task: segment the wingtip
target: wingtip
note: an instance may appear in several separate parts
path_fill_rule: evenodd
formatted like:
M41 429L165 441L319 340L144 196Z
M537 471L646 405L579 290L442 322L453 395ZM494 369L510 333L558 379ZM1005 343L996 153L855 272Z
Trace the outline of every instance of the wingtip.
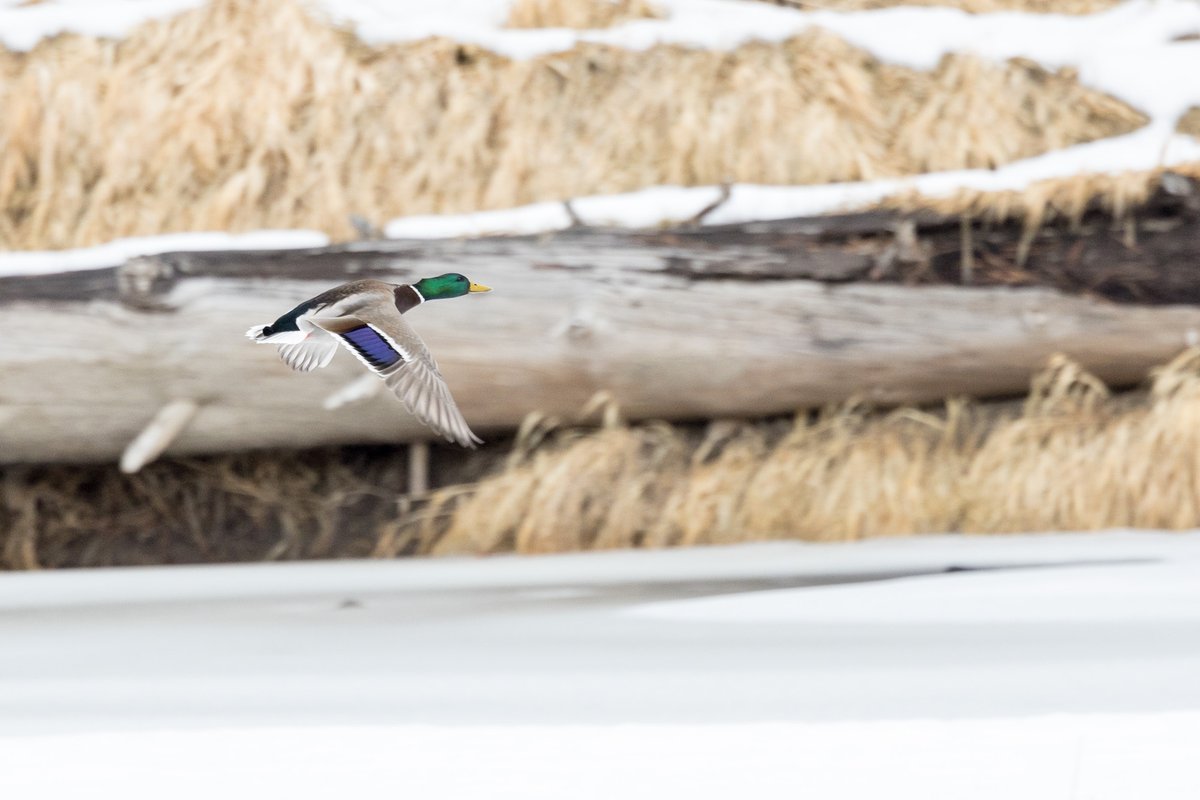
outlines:
M445 437L448 441L468 449L475 450L480 445L485 444L484 440L479 437L469 430L466 437L461 437L446 433Z

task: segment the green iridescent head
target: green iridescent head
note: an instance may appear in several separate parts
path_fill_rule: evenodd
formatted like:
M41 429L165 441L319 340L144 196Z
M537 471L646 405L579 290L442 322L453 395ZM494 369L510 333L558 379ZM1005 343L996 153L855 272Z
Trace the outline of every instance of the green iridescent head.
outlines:
M470 293L485 292L490 291L490 288L481 284L474 283L464 276L457 273L448 273L436 277L422 279L413 285L425 300L444 299L459 297Z

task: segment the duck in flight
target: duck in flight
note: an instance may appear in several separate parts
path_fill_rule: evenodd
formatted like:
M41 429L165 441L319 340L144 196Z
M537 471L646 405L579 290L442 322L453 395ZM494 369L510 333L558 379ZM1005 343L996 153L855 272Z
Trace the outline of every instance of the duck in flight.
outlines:
M376 280L358 280L339 285L300 304L268 325L255 325L245 333L253 341L278 345L281 359L295 370L306 372L328 365L339 345L346 348L371 371L381 377L414 416L447 440L472 448L483 441L472 432L458 408L429 349L401 315L428 300L451 298L491 290L455 272L406 284L393 284Z

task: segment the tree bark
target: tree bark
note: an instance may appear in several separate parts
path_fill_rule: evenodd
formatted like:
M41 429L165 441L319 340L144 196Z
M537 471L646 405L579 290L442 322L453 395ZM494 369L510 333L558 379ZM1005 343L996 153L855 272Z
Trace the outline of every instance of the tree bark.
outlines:
M1000 227L968 235L958 220L914 219L879 213L715 228L637 233L580 228L542 237L370 242L306 251L170 254L136 259L112 269L0 280L0 463L116 460L165 408L195 408L176 425L159 424L141 437L140 452L198 453L345 443L402 442L429 436L389 394L327 411L322 402L362 375L362 365L344 353L315 374L292 373L269 348L244 339L245 328L270 321L300 301L344 280L371 276L400 283L453 270L495 287L494 293L423 305L408 316L435 354L467 419L482 434L513 429L531 410L571 417L599 390L610 391L628 417L681 419L777 414L859 395L882 404L919 403L958 394L982 397L1019 393L1052 353L1064 352L1113 384L1130 384L1200 337L1200 310L1168 301L1200 299L1200 232L1183 204L1142 228L1132 246L1108 222L1088 221L1075 233L1052 232L1036 239L1023 267L1013 262L1019 230ZM971 249L970 287L956 286L964 245ZM167 443L153 440L158 428L178 435Z

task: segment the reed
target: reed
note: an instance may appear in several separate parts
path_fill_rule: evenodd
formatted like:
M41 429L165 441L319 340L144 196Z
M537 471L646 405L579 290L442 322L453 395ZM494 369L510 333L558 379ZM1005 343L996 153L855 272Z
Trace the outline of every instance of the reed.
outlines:
M1191 108L1181 117L1177 126L1177 130L1181 133L1188 134L1193 136L1200 137L1200 106L1196 106Z
M1085 174L1033 183L1019 191L982 191L965 189L942 197L931 197L912 192L901 193L885 199L880 206L905 212L932 211L942 215L991 222L1019 220L1030 235L1047 223L1064 221L1076 225L1088 212L1097 211L1118 220L1128 220L1131 214L1146 203L1163 183L1164 174L1168 172L1200 180L1200 161L1174 165L1169 169L1101 174Z
M383 447L162 460L129 477L112 466L7 467L0 472L0 565L7 568L435 554L539 553L625 547L671 547L775 539L835 541L936 532L987 533L1129 527L1179 529L1200 527L1200 350L1189 350L1156 372L1147 391L1118 396L1067 358L1056 358L1035 381L1024 403L977 404L951 399L939 408L875 412L854 402L787 420L715 421L703 426L623 423L610 403L600 425L567 427L534 415L507 451L497 446L469 456L449 449L435 451L434 473L447 483L423 498L404 497L404 451Z
M934 532L989 533L1129 527L1180 529L1200 526L1200 352L1193 349L1158 371L1149 390L1135 398L1112 398L1101 382L1067 359L1057 357L1036 380L1024 405L982 406L952 399L936 412L908 408L877 415L854 403L799 418L785 431L765 423L713 422L701 437L661 426L611 426L583 437L574 432L469 489L456 488L453 499L425 518L423 535L434 553L543 552L609 547L680 546L782 538L833 541Z

